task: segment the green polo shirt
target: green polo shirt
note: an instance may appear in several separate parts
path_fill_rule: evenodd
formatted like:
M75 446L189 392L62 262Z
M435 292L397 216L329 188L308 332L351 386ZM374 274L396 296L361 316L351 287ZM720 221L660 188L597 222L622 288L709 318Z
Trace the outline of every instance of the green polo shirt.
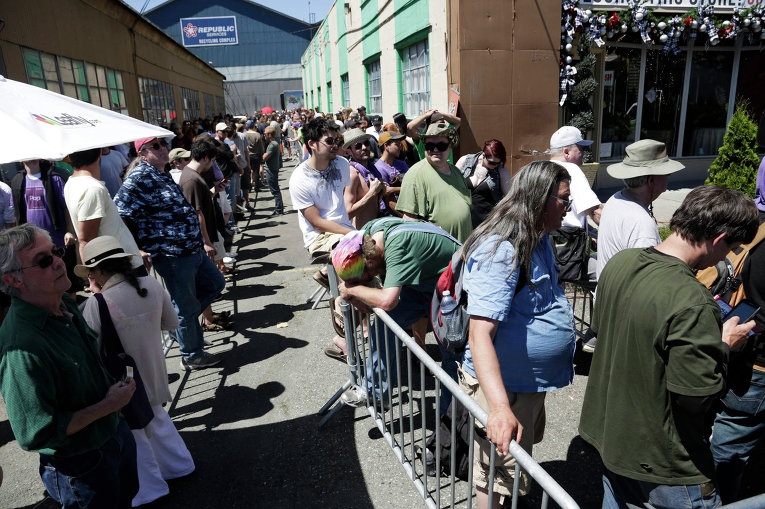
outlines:
M92 423L73 435L67 437L66 432L73 413L102 400L113 382L101 361L96 341L97 336L87 325L73 300L65 294L63 300L64 308L71 317L54 315L43 309L16 298L12 298L12 304L0 330L0 391L5 401L10 423L15 437L22 449L57 456L72 456L98 448L113 436L118 425L119 413L115 412Z

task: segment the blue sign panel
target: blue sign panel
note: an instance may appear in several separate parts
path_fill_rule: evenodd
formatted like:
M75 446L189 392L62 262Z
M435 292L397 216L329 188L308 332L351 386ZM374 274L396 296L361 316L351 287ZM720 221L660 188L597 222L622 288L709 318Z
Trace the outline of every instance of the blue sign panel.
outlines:
M185 47L216 46L223 45L234 45L238 44L238 38L236 20L236 16L223 16L219 17L180 18L180 22L182 37L182 42Z

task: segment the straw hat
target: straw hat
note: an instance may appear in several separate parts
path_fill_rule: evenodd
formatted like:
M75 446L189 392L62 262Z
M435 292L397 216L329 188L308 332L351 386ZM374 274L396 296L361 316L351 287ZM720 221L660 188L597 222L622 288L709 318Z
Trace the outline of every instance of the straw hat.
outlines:
M626 155L623 162L607 166L608 175L618 179L627 179L641 176L660 175L669 175L686 167L682 164L668 158L665 143L645 138L626 147Z
M367 140L373 137L373 135L366 133L360 128L354 128L345 132L343 136L344 140L343 148L346 149L350 146L359 141L363 140Z
M105 235L95 238L87 243L83 249L83 254L84 262L75 266L74 271L78 277L86 278L89 274L89 270L95 267L104 260L118 258L133 258L135 255L125 252L122 246L115 237Z

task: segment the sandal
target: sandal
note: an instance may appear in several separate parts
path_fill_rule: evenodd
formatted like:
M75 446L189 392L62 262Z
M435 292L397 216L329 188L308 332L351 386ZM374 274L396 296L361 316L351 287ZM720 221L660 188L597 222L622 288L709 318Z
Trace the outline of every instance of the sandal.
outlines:
M213 322L226 321L231 317L232 312L230 311L223 311L219 313L214 313L212 314L213 320Z
M324 348L324 354L331 358L347 364L347 356L338 348L334 346Z
M336 297L329 298L329 308L331 313L332 319L332 324L336 334L342 337L345 337L345 332L343 319L343 315L335 309L335 305Z
M225 330L225 329L222 325L217 323L212 323L208 324L203 322L202 326L202 330L205 332L220 332Z

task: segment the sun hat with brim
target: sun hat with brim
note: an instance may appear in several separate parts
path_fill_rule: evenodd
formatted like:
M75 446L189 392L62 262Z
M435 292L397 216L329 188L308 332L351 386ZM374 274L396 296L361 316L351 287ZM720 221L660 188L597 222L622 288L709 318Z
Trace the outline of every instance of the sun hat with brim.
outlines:
M447 122L443 121L440 122L432 123L428 126L426 131L419 136L423 137L448 136L449 131L454 128Z
M191 158L191 152L182 148L175 148L169 152L169 161L172 162L180 158Z
M682 164L668 158L665 143L654 140L646 139L634 143L626 147L626 155L623 162L607 166L607 173L611 176L618 179L626 179L643 176L660 175L669 175L686 167Z
M346 149L351 146L358 141L371 139L373 135L366 133L360 128L354 128L345 132L343 136L344 139L343 148Z
M381 133L377 144L381 147L385 145L387 142L391 141L400 140L405 138L405 136L393 131L385 131Z
M135 254L127 253L117 239L111 236L105 235L95 238L87 243L83 249L83 255L84 263L74 266L74 273L79 277L86 278L90 270L105 260L119 258L133 258Z

